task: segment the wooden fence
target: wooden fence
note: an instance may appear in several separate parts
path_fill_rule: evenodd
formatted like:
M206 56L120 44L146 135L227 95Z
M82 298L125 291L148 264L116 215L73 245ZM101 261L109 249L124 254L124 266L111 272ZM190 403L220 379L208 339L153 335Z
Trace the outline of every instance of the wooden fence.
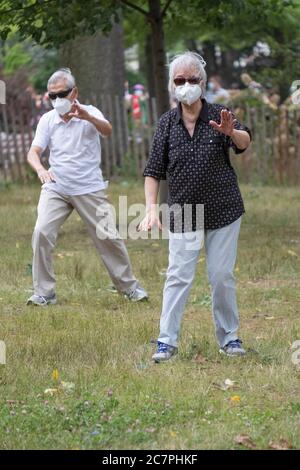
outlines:
M240 180L244 182L259 182L265 184L285 184L294 185L300 183L300 109L292 108L282 105L277 110L273 110L266 106L255 108L247 107L236 109L238 118L251 129L253 140L248 150L242 154L231 158L231 160L237 171Z
M297 184L300 180L300 109L288 109L285 105L274 111L264 106L257 108L251 108L247 106L239 106L236 110L237 117L251 129L253 136L253 141L249 149L244 153L231 158L232 164L236 168L240 181L247 182L259 182L265 184ZM92 97L89 102L100 108L113 125L113 135L109 138L102 139L102 169L105 177L110 178L122 174L141 176L149 154L154 128L158 119L155 98L147 99L143 102L141 119L133 119L131 110L127 106L123 99L117 96L101 96L99 101ZM35 129L41 112L34 109L30 111L15 104L0 105L0 181L25 181L33 177L26 162L26 156L34 135ZM47 152L44 156L46 162Z

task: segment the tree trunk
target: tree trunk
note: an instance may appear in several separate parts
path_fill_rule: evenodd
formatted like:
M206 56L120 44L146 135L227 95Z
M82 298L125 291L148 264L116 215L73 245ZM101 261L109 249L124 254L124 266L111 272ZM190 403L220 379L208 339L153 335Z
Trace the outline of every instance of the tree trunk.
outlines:
M229 88L233 82L239 81L239 70L235 69L233 65L235 60L239 59L240 51L233 49L229 49L222 52L222 64L220 68L220 75L222 79L223 85L225 88Z
M60 53L60 60L61 66L66 66L70 67L75 76L79 90L82 99L89 99L93 93L98 99L104 94L118 95L123 96L124 92L125 73L124 58L123 35L122 27L119 25L115 25L109 35L105 36L98 33L91 36L78 37L63 44Z
M166 58L164 38L163 19L161 12L161 4L160 0L148 0L152 38L153 69L155 88L155 95L156 99L158 116L160 117L162 114L170 109L170 103L167 85L167 81ZM164 205L167 201L168 191L167 180L160 180L159 203Z
M60 60L61 66L69 67L76 78L76 83L79 90L79 100L83 102L89 101L97 105L104 114L111 122L113 126L113 132L117 135L120 143L114 150L114 160L117 165L121 165L122 157L127 148L124 112L121 112L123 104L125 76L123 33L122 27L116 23L108 36L97 33L91 36L78 37L63 44L60 51Z
M155 94L157 102L157 110L159 116L165 112L170 108L168 91L167 86L167 81L166 58L164 39L163 20L161 9L160 0L148 0L149 10L151 20L150 21L152 37L153 70L155 87Z
M202 50L203 57L207 64L206 67L206 71L208 79L212 75L216 74L217 70L215 47L214 43L210 42L211 41L207 41L203 43Z
M154 67L153 62L152 45L152 41L151 36L149 33L146 38L145 46L144 51L144 68L147 81L148 88L149 94L152 98L156 95L155 90L155 80L153 72Z

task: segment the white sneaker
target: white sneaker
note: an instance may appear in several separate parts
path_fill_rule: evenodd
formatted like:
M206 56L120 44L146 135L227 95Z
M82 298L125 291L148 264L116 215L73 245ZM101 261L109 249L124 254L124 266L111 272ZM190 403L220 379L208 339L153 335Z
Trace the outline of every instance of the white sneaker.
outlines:
M131 301L137 302L136 301L148 300L148 293L140 286L138 286L135 290L125 294L125 296Z
M46 305L50 304L54 304L53 305L57 303L57 299L55 293L53 296L49 297L41 296L33 294L27 301L27 305L48 306Z

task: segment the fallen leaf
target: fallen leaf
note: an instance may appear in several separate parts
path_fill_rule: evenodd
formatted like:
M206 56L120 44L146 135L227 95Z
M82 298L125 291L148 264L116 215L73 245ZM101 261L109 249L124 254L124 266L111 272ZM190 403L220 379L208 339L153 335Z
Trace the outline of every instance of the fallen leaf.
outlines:
M287 253L292 256L294 257L298 257L298 254L292 250L288 250Z
M194 358L194 362L195 362L199 364L203 364L203 363L207 362L207 358L206 358L199 353L197 353Z
M255 449L256 448L256 444L253 441L249 435L241 434L234 438L234 442L237 444L242 445L246 447L251 449Z
M58 394L58 389L56 388L47 388L49 389L45 389L44 394L47 395L54 396L57 392Z
M218 389L225 391L231 388L236 388L235 382L230 379L226 378L221 384L219 383L213 383L214 386ZM232 396L231 398L233 398Z
M177 436L177 432L171 431L169 433L171 437L176 437Z
M156 428L152 427L148 428L146 428L145 431L149 433L154 433L156 430Z
M235 386L235 382L228 378L227 377L221 387L223 390L227 390L231 388L234 388Z
M291 444L285 439L282 438L277 442L270 441L268 447L274 450L288 450L293 448Z
M57 381L59 377L59 373L57 369L54 369L52 372L52 379L55 381Z
M69 392L73 391L75 387L75 384L71 382L65 382L61 381L60 385L63 390Z
M233 403L239 403L241 401L241 397L239 395L235 395L230 397L230 401Z

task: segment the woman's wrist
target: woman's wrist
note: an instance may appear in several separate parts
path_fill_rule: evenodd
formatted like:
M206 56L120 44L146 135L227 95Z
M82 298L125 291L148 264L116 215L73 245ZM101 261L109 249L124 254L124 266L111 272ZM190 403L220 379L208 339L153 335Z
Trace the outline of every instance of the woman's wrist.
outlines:
M146 204L146 212L147 214L156 213L156 206L157 204L153 202L154 203L148 204Z

